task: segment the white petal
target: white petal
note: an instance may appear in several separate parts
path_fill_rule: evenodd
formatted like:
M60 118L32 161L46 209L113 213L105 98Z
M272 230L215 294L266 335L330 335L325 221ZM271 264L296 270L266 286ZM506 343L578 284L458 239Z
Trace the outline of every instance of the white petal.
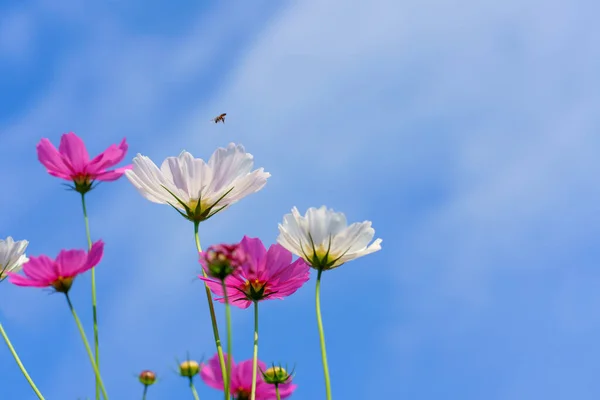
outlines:
M193 157L189 152L183 151L176 157L168 157L161 165L160 170L149 158L139 155L134 160L133 170L126 172L126 176L144 197L151 201L159 203L169 203L179 208L184 209L165 188L172 192L179 199L189 206L200 199L203 206L211 206L224 195L228 194L216 204L217 208L231 205L244 197L261 189L270 175L261 169L250 172L253 165L253 158L251 154L245 152L243 146L231 143L225 148L220 148L215 151L207 164L201 159Z
M315 248L322 247L328 248L329 246L330 240L345 229L347 224L345 215L342 213L337 213L332 210L328 210L325 205L319 208L320 209L310 208L305 215L308 222L308 228L315 246Z
M292 213L284 215L283 222L279 226L280 233L276 241L290 251L303 258L312 257L314 252L323 253L329 249L329 259L340 257L336 264L328 268L333 268L353 259L372 253L381 249L381 238L369 245L375 234L370 221L348 225L345 215L323 206L319 208L309 208L305 216L301 216L296 207L292 208ZM311 239L314 246L312 248Z
M231 184L232 188L223 200L219 202L219 205L230 205L236 202L250 194L257 192L265 186L268 178L272 175L268 173L264 172L262 168L250 173L242 177L237 179ZM230 190L228 188L224 188L219 194L215 201L217 200L225 193Z
M230 143L227 148L218 148L213 154L209 160L208 165L212 169L213 179L211 186L211 190L216 193L231 187L232 183L237 179L247 175L251 170L254 164L252 155L245 152L244 147L240 145L235 146L233 143Z
M167 187L170 191L175 189L171 183L166 179L158 168L148 157L138 154L133 160L133 168L125 173L128 179L136 188L140 194L150 201L161 204L176 203L175 199L163 188Z
M23 264L30 260L25 256L25 251L29 243L27 240L15 241L10 236L5 240L0 240L0 275L5 276L6 273L11 272L17 272L21 269Z
M364 256L375 252L381 250L381 245L382 239L376 239L373 243L366 248L356 252L346 254L339 259L338 265Z
M349 226L341 232L336 235L333 241L334 242L333 247L340 250L343 253L351 253L366 248L367 246L372 240L375 234L375 232L371 225L371 221L367 221L360 223L355 223Z

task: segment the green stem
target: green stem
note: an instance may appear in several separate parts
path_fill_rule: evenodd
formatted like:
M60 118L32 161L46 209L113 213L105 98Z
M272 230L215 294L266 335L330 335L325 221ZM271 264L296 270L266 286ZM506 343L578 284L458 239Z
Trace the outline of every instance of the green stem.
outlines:
M144 385L144 388L142 400L146 400L147 391L148 389L148 385Z
M219 335L218 328L211 292L206 282L204 282L205 289L208 303L209 309L212 325L214 338L216 344L222 375L225 379L226 373L225 362L221 343ZM199 222L194 221L194 231L195 241L198 253L202 252L198 231L199 226ZM205 278L208 276L202 267L202 273Z
M231 371L232 357L232 351L231 318L231 311L229 302L228 297L226 284L224 279L220 282L222 283L223 295L225 303L226 316L227 330L227 363L225 383L225 400L229 400L230 396Z
M69 295L66 292L65 294L69 308L73 316L78 328L83 341L91 363L95 373L96 379L99 383L102 394L105 400L109 400L101 377L101 376L96 364L95 365L94 357L87 339L82 325L80 320L77 315L70 299Z
M94 337L94 345L95 363L99 370L100 367L99 360L99 343L98 334L97 311L96 291L95 276L95 266L91 269L92 301L92 306ZM86 206L85 198L85 194L83 192L81 195L84 219L88 244L88 249L91 249L92 243ZM96 400L100 400L100 393L99 382L96 378L95 394L96 392Z
M189 385L195 400L199 400L199 397L197 391L193 382L193 378L191 376L190 378L190 383Z
M323 270L319 268L316 284L316 312L319 332L321 349L322 361L324 373L325 382L326 390L326 400L331 400L332 399L330 382L329 371L327 360L326 348L323 325L322 321L320 301L320 285L321 275Z
M254 300L254 347L253 358L252 373L251 396L251 400L255 400L256 396L256 385L258 364L258 302Z
M0 324L0 333L4 339L9 349L21 371L24 376L35 393L39 399L44 400L44 398L29 375L26 369L22 363L17 353L7 335L1 323Z
M278 385L275 385L276 392L276 396L277 400L281 400L280 394L279 390Z

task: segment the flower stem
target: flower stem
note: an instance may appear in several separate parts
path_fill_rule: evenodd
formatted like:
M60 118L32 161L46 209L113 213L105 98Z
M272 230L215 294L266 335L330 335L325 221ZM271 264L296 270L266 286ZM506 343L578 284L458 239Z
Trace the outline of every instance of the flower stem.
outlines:
M4 339L8 347L14 358L22 373L35 393L39 399L44 400L44 398L29 375L26 369L22 363L17 353L7 335L1 323L0 324L0 333Z
M251 400L255 400L256 396L256 386L257 374L258 352L258 302L254 300L254 349L253 356L252 373L251 396Z
M226 373L225 362L221 343L219 335L215 312L212 297L211 292L206 282L204 282L205 288L209 309L213 329L214 339L216 344L218 356L222 374L223 377L226 377ZM194 221L194 231L195 241L198 253L202 252L198 231L199 226L199 222ZM208 276L202 267L202 273L205 278Z
M148 389L148 385L144 385L144 388L142 400L146 400L146 397Z
M102 394L105 400L109 400L101 377L101 376L96 364L95 363L93 355L84 331L83 327L79 318L76 313L71 301L69 295L65 293L65 294L69 308L73 316L78 328L83 341L91 363L95 373L96 379L99 383Z
M276 396L277 400L281 400L279 389L278 385L275 385L276 392Z
M191 377L189 378L190 382L189 385L195 400L199 400L199 397L197 391L193 382L193 377Z
M232 351L231 318L231 310L228 297L226 284L224 278L221 282L222 284L224 301L225 301L226 318L227 326L227 363L225 383L225 400L229 400L230 396L231 373L232 355Z
M100 368L99 359L99 342L98 335L97 312L96 290L95 277L95 265L91 270L91 283L92 287L91 291L92 295L92 308L94 331L94 345L95 363L98 369ZM82 204L86 233L88 244L88 249L91 249L92 243L86 206L85 198L85 194L83 192L81 195L82 200ZM100 400L100 394L99 381L100 380L96 379L96 385L95 390L96 396L96 400Z
M326 399L331 400L332 398L328 364L327 359L326 348L323 325L322 320L320 302L320 287L321 275L323 270L319 268L316 284L316 312L319 332L321 349L322 361L324 373L325 382L326 390Z

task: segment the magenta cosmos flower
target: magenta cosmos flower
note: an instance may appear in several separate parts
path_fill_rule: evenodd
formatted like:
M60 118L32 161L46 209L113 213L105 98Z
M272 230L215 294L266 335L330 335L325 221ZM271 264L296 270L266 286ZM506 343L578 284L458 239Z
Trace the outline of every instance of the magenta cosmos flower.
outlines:
M292 263L292 253L279 244L271 245L268 251L260 239L245 236L240 243L240 248L245 254L245 262L230 275L225 280L230 303L241 308L247 308L255 301L260 301L270 299L282 299L296 292L309 278L309 266L301 257ZM211 291L222 298L217 298L219 302L224 302L221 282L214 279L200 277L206 281ZM201 257L200 261L205 269L206 262L205 257Z
M103 241L99 240L93 244L89 252L82 250L61 250L55 261L47 256L43 255L36 257L30 257L29 261L23 265L22 270L25 276L14 273L9 273L9 281L18 286L43 287L52 287L58 292L67 293L71 287L72 283L76 276L87 271L97 265L102 258L104 245Z
M125 171L131 169L131 165L111 170L109 169L122 161L126 154L128 147L125 139L118 145L112 144L103 152L91 160L90 159L84 143L78 136L71 132L62 135L58 151L48 139L44 138L38 143L37 148L38 159L46 168L50 175L63 179L74 182L76 190L82 194L90 190L94 181L113 181L121 177Z
M252 377L252 359L246 360L237 364L232 360L231 379L230 392L235 400L249 400L251 395ZM224 390L224 382L217 354L207 364L203 364L201 368L200 375L205 384L213 388L220 390ZM276 400L276 395L275 386L264 381L262 376L258 373L256 385L256 400ZM281 400L291 396L297 386L291 383L287 383L278 385ZM267 370L264 362L258 360L258 367L263 371ZM227 360L227 354L223 355Z

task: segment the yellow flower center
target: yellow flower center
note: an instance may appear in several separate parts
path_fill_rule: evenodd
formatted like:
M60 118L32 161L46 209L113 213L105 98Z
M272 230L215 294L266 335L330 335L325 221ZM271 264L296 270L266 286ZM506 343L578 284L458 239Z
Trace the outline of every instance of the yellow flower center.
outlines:
M244 291L246 295L249 300L258 301L262 300L269 296L270 294L267 289L267 282L257 279L252 280L244 282Z
M72 285L74 278L75 277L63 277L59 276L55 281L51 283L51 285L57 292L66 293L68 292Z

